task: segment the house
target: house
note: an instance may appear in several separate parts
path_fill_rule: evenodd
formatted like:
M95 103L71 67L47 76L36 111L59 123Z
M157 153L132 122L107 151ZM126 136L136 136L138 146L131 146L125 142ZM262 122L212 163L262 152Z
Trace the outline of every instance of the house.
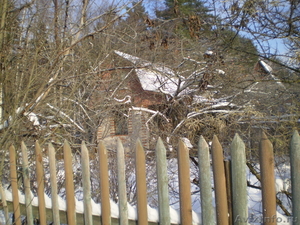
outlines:
M97 131L97 141L103 140L108 148L115 148L117 138L120 138L123 142L125 148L130 148L135 141L139 138L145 148L149 148L149 141L150 137L148 123L152 119L156 117L161 117L167 124L169 121L165 116L155 109L158 105L164 104L168 98L174 97L177 93L180 86L179 81L172 70L161 65L153 64L149 62L128 54L118 51L114 51L117 55L132 63L135 67L124 80L123 85L127 87L126 91L121 91L118 97L113 98L118 104L114 113L103 121Z
M184 76L161 64L153 63L120 51L113 51L117 56L130 63L131 66L124 66L125 75L117 86L118 90L114 91L114 99L116 104L114 104L114 111L108 116L104 118L97 132L97 141L103 140L108 148L115 149L117 137L121 139L125 148L129 150L134 146L135 141L139 138L145 148L152 148L151 143L152 131L148 124L155 121L163 131L165 128L166 133L171 133L170 129L174 130L173 118L175 114L173 110L169 115L161 113L170 105L174 104L186 111L183 115L190 117L196 116L202 112L190 112L191 105L201 104L204 108L204 113L208 113L211 109L213 114L219 111L218 109L232 108L236 106L224 98L216 99L206 96L206 93L211 93L208 89L212 85L207 85L211 82L205 79L209 76L209 79L216 74L221 76L225 76L225 72L219 69L213 70L209 68L209 74L207 71L206 61L200 63L188 58L183 58L187 62L198 63L205 66L195 70L194 67ZM183 118L179 118L175 125L177 131L180 126Z

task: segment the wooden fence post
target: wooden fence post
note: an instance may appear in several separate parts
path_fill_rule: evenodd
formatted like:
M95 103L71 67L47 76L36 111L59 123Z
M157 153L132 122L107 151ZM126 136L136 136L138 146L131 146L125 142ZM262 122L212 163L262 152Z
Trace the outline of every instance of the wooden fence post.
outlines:
M262 134L259 151L260 155L260 162L261 180L262 194L263 216L263 225L277 225L276 218L276 198L275 183L274 166L274 162L273 147L271 143L268 139L263 131Z
M49 142L48 147L49 163L50 175L51 193L52 208L53 220L54 225L60 225L59 205L58 202L57 184L56 169L55 150L52 144L50 143Z
M46 211L45 202L44 183L44 179L43 160L41 148L37 140L35 144L36 160L36 166L37 186L38 197L39 217L39 221L40 225L46 225Z
M187 225L191 225L192 223L192 211L191 198L190 177L190 170L189 151L188 149L182 140L179 140L178 159L178 166L179 180L180 202L180 212L181 224Z
M22 164L23 170L23 180L25 192L25 200L26 210L27 218L26 216L27 224L29 225L33 225L33 221L32 204L31 205L33 196L31 192L30 183L30 178L28 162L28 158L27 147L26 147L24 142L22 140L21 145L22 154L23 166Z
M162 138L159 138L156 145L156 161L158 189L159 211L159 224L164 225L169 225L170 223L170 214L169 197L168 184L167 163L166 154L166 150L161 139Z
M236 225L240 225L247 224L248 218L247 184L246 171L246 160L245 145L237 133L233 140L230 148L231 150L231 177L232 183L233 215L233 223Z
M68 224L73 225L77 224L76 221L76 205L75 201L74 182L73 177L72 156L71 149L69 143L65 140L63 147L64 151L64 157L65 177L65 186L66 190L67 206L67 212Z
M227 200L226 181L223 156L223 150L220 144L216 135L213 136L212 147L212 163L214 178L215 197L216 207L216 212L217 224L220 225L229 225L228 210Z
M85 225L93 225L92 214L91 195L90 173L89 159L89 155L88 150L84 142L82 142L81 147L81 157L82 173L83 193L84 213L84 217Z
M3 208L5 220L5 224L9 224L9 212L7 203L5 193L3 189L2 182L0 182L0 194Z
M120 225L128 225L128 215L127 196L126 177L125 170L125 166L124 149L120 139L118 137L117 144L117 156L118 184L119 204Z
M142 145L140 140L138 139L136 143L135 159L136 173L137 196L138 219L138 224L141 225L147 225L148 223L147 200L147 196L146 175L146 171L145 164L146 166L145 157L145 153Z
M99 166L100 172L100 188L101 204L101 208L102 224L105 225L110 225L111 223L111 219L110 198L109 183L108 170L107 151L103 141L100 141L99 145L98 146Z
M300 167L300 139L298 131L294 131L291 142L290 150L291 170L292 193L292 201L293 223L294 225L299 224L300 218Z
M233 218L232 195L231 177L231 161L228 160L224 160L224 166L226 186L227 201L228 211L228 223L231 225L233 224Z
M210 161L209 146L201 134L198 144L198 149L199 181L200 188L201 202L201 209L202 223L205 224L215 224L214 207L213 209L212 201L213 203L212 196L211 174L210 163Z
M15 148L12 144L9 149L10 154L10 171L11 183L13 198L13 205L14 219L14 223L17 225L21 225L21 218L19 202L18 183L17 175L16 162L16 153Z

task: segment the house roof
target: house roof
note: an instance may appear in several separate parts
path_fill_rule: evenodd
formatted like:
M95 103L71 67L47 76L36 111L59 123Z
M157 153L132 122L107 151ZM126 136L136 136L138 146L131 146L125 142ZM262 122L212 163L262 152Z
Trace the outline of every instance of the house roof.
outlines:
M179 84L179 80L176 76L173 70L169 68L159 64L152 63L146 60L141 59L138 57L134 56L115 50L115 53L127 60L133 63L137 67L135 70L138 78L143 89L147 91L159 92L173 96L175 96L178 89Z
M136 73L138 77L143 89L147 91L160 92L174 96L176 93L178 85L178 79L174 78L170 78L162 75L158 72L150 69L144 68L140 69L136 69Z
M263 60L259 60L259 63L262 68L263 68L264 72L268 73L266 74L271 74L273 70L271 67L272 66L270 66L265 62Z

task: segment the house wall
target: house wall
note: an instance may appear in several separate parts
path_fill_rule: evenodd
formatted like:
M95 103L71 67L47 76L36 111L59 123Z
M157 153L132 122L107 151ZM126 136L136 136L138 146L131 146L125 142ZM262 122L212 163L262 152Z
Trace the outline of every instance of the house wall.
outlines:
M115 128L115 118L113 117L108 118L103 121L97 132L97 142L103 140L108 149L116 149L117 139L120 138L124 146L125 150L129 150L134 149L136 140L139 138L145 148L149 148L149 132L146 123L149 116L146 112L136 111L131 110L129 112L128 125L128 135L116 135Z

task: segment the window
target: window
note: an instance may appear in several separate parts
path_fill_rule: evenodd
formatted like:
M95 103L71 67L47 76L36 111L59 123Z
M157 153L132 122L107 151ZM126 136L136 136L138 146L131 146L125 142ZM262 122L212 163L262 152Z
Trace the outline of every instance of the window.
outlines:
M115 114L114 121L115 131L115 135L128 135L128 115L127 115L122 112L116 112Z

